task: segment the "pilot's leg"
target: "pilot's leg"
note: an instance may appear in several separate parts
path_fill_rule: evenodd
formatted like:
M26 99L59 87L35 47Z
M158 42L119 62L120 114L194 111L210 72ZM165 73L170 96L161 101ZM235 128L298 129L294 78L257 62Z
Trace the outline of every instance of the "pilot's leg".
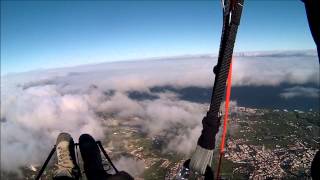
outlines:
M80 136L79 141L79 146L84 165L85 174L86 174L88 180L133 180L133 178L127 173L123 171L117 173L113 175L109 174L105 171L103 167L102 160L99 148L95 141L93 137L88 134L84 134Z
M58 136L56 143L57 161L58 159L57 165L56 163L57 168L54 172L53 179L56 180L75 180L79 179L80 171L79 167L76 162L75 157L75 156L74 142L70 134L66 133L60 133Z
M82 134L79 138L79 146L83 162L84 171L88 180L104 180L111 176L105 171L102 163L102 159L99 148L95 141L93 137L88 134Z

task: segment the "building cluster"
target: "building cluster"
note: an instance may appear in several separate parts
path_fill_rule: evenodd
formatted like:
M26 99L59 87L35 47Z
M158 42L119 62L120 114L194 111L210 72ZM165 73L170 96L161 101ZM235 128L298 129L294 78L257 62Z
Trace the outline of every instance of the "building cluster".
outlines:
M300 177L303 172L302 177L310 173L309 171L311 164L311 162L317 150L305 147L303 143L299 142L294 145L283 148L268 149L263 146L257 146L246 144L244 140L231 140L227 142L227 147L225 153L225 158L235 163L239 167L234 170L234 174L236 170L237 171L242 174L248 174L250 179L263 179L267 178L278 179L288 176L288 175L293 176ZM301 173L301 168L303 171Z
M243 136L239 137L233 136L228 141L225 153L225 158L233 162L236 166L233 171L233 174L238 173L247 175L251 179L264 179L268 178L273 179L280 179L284 177L292 176L298 178L310 176L310 170L311 162L317 150L309 143L304 141L305 137L300 135L297 130L302 128L300 120L292 121L289 119L285 121L287 125L295 129L294 131L286 135L278 135L274 136L271 131L266 131L266 135L262 137L256 136L258 129L252 128L258 126L256 125L262 123L256 119L257 116L266 115L271 111L267 110L256 109L241 107L237 107L235 110L236 116L232 117L231 123L236 124L242 123L241 129L238 132ZM266 121L271 124L271 127L264 127L265 129L281 125L275 120L270 120L266 117ZM269 144L267 149L263 144L263 139L268 140L272 140L275 144ZM288 113L288 110L273 110L272 113ZM282 142L296 142L294 143L290 143L286 145L282 144L276 144ZM292 112L300 114L305 112L296 110ZM251 143L250 140L255 139L260 143ZM310 125L305 128L308 130L313 128Z

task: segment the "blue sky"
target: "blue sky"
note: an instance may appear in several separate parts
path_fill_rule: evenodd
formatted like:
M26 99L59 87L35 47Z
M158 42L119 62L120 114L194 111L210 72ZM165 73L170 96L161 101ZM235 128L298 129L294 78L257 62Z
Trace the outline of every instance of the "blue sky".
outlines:
M217 53L219 48L222 18L220 1L162 1L157 1L29 1L1 1L1 74L28 71L38 69L69 66L102 62L166 56L209 53ZM286 50L314 49L315 47L309 31L303 3L298 0L267 1L257 0L246 0L245 7L235 49L237 51Z

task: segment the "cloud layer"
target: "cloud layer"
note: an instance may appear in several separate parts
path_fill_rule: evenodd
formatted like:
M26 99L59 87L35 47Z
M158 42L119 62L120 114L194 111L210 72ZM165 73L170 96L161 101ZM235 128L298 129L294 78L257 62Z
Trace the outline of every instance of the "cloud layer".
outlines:
M212 68L216 63L214 56L189 56L161 59L150 61L124 62L82 66L70 68L55 69L8 75L1 77L1 166L3 170L15 170L20 166L42 163L53 144L58 133L62 131L70 132L76 140L81 133L89 133L98 139L103 137L103 133L107 128L105 123L96 113L101 112L112 114L122 120L131 119L125 123L131 125L140 125L149 136L165 134L173 138L167 144L166 150L172 150L187 154L192 151L201 130L201 120L206 110L206 105L181 100L178 95L171 92L162 92L154 93L150 92L150 87L169 85L176 87L187 87L191 86L204 87L212 86L214 78ZM303 86L308 83L319 85L319 65L316 57L311 54L289 55L285 53L281 56L263 55L256 54L252 56L243 54L234 58L233 86L252 86L269 85L276 86L282 83L292 84L297 87L284 90L281 96L287 98L303 94L319 97L319 89L308 89ZM142 91L157 96L157 99L137 101L129 98L127 92L131 90ZM167 132L171 127L184 127L176 128L176 132Z
M316 88L306 87L296 86L294 87L285 89L283 93L280 94L281 97L288 99L288 98L301 97L315 98L319 98L320 96L320 90Z
M53 146L56 138L59 133L64 131L69 132L77 139L82 131L90 133L97 137L102 137L103 131L101 124L101 120L97 117L93 108L94 101L98 95L93 92L86 94L66 94L62 95L55 85L45 85L24 89L16 89L10 96L6 96L1 108L2 129L1 134L1 157L2 169L7 170L17 169L19 165L39 164L44 158Z

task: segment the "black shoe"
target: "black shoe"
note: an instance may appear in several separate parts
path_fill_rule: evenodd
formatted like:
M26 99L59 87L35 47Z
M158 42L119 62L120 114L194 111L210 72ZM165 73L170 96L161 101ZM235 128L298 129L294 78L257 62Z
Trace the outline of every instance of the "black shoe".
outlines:
M79 138L79 146L84 165L84 170L88 180L103 180L107 179L110 175L105 171L102 162L102 160L99 148L95 141L93 137L88 134L82 134Z

